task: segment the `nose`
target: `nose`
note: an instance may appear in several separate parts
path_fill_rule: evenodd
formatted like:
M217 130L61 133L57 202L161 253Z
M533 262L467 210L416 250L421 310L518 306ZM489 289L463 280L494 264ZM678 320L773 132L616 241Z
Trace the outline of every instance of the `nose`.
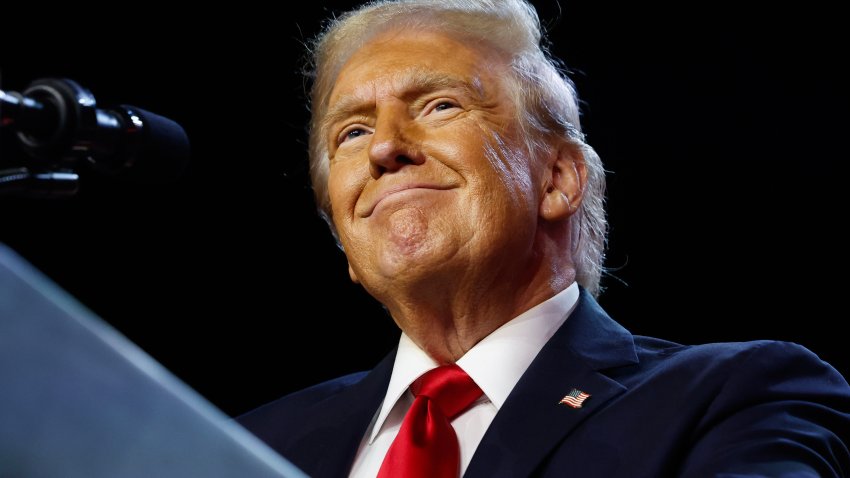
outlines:
M406 166L422 164L425 160L424 155L420 149L417 127L414 120L410 118L406 105L388 105L379 112L369 148L369 164L371 176L376 180L385 174L395 172Z

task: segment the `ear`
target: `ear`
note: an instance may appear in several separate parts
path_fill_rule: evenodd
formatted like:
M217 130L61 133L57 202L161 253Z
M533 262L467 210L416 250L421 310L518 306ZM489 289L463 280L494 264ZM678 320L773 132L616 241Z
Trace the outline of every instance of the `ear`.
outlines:
M358 284L360 283L359 278L358 278L356 273L349 262L348 263L348 270L350 278L351 279L353 283Z
M551 221L558 221L569 217L577 211L581 203L586 183L587 173L583 155L578 147L565 142L557 150L547 167L543 184L543 190L539 213L544 220Z

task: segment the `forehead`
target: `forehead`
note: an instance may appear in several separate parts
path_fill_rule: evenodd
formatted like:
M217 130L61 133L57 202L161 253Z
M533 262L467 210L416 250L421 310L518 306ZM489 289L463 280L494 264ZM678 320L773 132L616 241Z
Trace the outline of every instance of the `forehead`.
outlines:
M364 99L376 99L382 96L398 94L403 90L427 85L433 87L445 87L462 86L483 92L497 88L499 74L507 64L502 55L493 48L441 32L422 30L391 30L372 39L354 53L341 69L329 98L331 106L341 98L354 96Z

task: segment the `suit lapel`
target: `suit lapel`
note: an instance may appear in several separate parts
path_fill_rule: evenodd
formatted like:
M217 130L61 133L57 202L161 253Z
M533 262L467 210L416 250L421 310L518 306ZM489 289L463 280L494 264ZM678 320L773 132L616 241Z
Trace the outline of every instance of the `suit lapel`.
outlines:
M347 476L361 441L377 410L383 401L390 378L396 353L394 350L360 381L330 399L318 405L322 412L306 418L310 423L311 432L298 443L299 453L310 457L311 464L303 466L310 469L310 476L314 478Z
M575 311L541 351L511 393L485 434L466 472L465 477L506 477L529 476L559 442L608 401L625 391L625 387L604 375L599 370L637 362L632 335L606 315L587 292L583 290ZM579 409L558 402L574 388L590 394Z

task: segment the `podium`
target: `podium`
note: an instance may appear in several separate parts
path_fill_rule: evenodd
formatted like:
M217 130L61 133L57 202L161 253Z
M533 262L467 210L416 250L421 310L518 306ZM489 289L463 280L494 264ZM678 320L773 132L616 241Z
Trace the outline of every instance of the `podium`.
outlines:
M104 321L90 311L9 248L0 243L0 477L132 478L226 478L303 477L307 476L223 413Z

